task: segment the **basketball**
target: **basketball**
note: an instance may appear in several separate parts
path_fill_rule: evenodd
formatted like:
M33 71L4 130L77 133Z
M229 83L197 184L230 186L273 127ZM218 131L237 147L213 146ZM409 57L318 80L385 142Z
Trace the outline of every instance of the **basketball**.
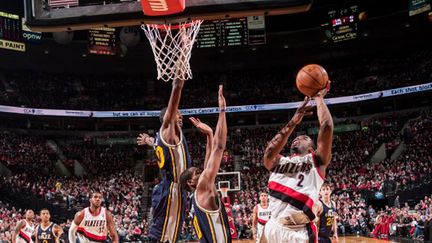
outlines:
M326 87L328 83L329 79L328 75L326 71L322 66L315 64L310 64L303 67L298 73L296 77L296 85L299 91L306 96L311 97L315 96L318 92Z

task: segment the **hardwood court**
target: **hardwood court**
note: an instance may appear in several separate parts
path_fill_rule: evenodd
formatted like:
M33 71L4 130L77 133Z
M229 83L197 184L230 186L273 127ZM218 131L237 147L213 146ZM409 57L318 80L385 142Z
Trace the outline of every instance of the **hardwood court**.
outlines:
M365 237L347 236L349 237L339 237L339 239L338 243L385 243L383 242L390 243L398 243L395 241L388 241L376 239ZM251 240L243 240L239 241L233 241L233 243L255 243L255 241Z

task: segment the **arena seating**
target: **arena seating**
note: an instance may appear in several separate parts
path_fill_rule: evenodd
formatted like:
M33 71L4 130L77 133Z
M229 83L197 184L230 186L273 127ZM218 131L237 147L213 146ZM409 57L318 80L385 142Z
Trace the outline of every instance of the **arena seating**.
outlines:
M19 72L1 71L0 80L0 104L38 108L78 109L87 110L118 110L161 109L168 101L170 84L157 81L152 79L139 77L78 75L72 75L30 72ZM184 108L206 107L215 105L215 94L218 84L223 83L229 105L238 105L276 103L295 101L302 99L294 84L295 70L289 72L285 69L280 70L230 71L226 73L194 73L194 79L188 81L180 106ZM334 97L357 94L423 83L430 82L432 75L431 63L432 57L430 50L422 50L407 56L388 58L376 58L372 60L355 60L344 66L328 67L333 85L328 97ZM32 85L28 85L28 80L32 80Z

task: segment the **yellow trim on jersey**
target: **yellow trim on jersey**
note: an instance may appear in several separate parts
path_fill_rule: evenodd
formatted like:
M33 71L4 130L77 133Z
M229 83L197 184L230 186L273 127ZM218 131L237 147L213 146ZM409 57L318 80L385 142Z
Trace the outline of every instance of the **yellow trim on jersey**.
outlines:
M201 230L199 226L198 217L197 219L196 215L194 215L193 223L195 230L195 231L199 240L200 239L202 238L202 234Z
M163 148L161 146L157 146L155 152L158 159L158 165L160 169L162 169L165 163L165 159L163 151Z
M217 242L216 240L215 231L212 220L211 219L208 213L206 213L206 214L209 224L211 232L212 238L213 241L211 242L215 243Z
M221 220L223 228L222 228L224 236L225 242L226 243L228 242L228 240L226 232L226 228L223 216L222 211L220 211L219 216Z
M180 226L180 221L182 205L182 195L181 190L178 190L179 200L177 201L179 201L177 213L177 221L174 223L176 224L175 228L175 232L174 236L176 239L173 240L177 241L177 234Z
M169 216L171 200L172 191L173 187L174 184L171 181L170 186L168 200L167 208L166 210L166 214L162 231L161 237L161 241L163 241L167 225Z
M173 176L174 178L173 177L174 182L177 182L177 170L176 165L175 158L172 151L172 148L168 148L170 153L172 165Z
M187 169L187 165L186 154L183 142L181 146L181 147L183 155L183 159L184 167L185 171Z

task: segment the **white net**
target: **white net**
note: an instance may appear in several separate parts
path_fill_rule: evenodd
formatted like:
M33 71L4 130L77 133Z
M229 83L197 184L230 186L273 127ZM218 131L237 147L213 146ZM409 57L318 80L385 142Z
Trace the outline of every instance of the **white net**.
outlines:
M156 62L158 75L157 78L165 81L166 82L176 79L180 79L187 80L192 78L192 74L189 61L191 56L191 51L203 20L195 20L193 21L176 25L166 24L163 25L147 24L141 26L150 43L154 56Z

